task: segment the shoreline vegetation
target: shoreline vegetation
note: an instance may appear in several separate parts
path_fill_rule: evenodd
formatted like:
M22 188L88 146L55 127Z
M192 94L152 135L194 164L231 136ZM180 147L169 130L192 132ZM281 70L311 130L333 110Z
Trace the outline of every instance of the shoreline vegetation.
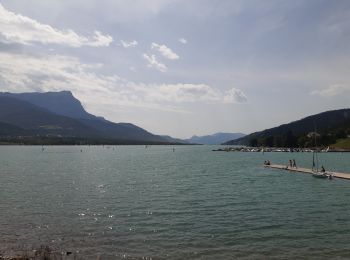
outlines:
M274 148L268 147L270 148L262 147L226 147L224 148L220 148L211 150L217 152L217 151L228 152L263 152L261 153L268 152L306 152L304 153L313 152L350 152L350 149L346 149L330 147L324 148L323 149L317 148L277 148L279 147Z
M315 138L319 147L333 147L339 149L350 149L350 108L346 109L332 110L306 117L302 119L254 133L252 133L241 138L224 143L224 145L236 145L254 147L277 147L288 148L292 147L297 148L314 148Z
M0 145L196 145L194 144L171 142L145 141L138 140L116 139L89 138L65 137L44 137L36 136L38 137L26 136L20 136L18 137L0 137Z

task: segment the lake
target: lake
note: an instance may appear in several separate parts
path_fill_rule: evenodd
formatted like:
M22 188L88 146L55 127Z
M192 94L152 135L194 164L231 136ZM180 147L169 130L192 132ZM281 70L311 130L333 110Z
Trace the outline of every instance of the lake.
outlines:
M0 146L0 255L29 250L46 244L56 252L72 252L82 259L141 259L289 259L307 258L312 259L350 259L350 181L317 179L309 175L262 168L262 163L267 159L274 163L287 164L289 159L295 159L298 165L310 168L312 163L312 153L266 153L212 152L217 146L107 146L47 146L43 152L40 146ZM350 153L324 153L319 155L320 162L326 169L350 173Z

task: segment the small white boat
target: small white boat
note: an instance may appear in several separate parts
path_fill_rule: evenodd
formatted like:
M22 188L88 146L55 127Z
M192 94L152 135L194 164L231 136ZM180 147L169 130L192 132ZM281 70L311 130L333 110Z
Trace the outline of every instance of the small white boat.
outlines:
M328 173L322 172L315 172L311 175L314 177L319 178L329 178L330 175L326 174Z
M332 175L328 173L326 173L325 169L322 165L320 172L319 169L318 156L318 152L316 138L316 134L314 136L314 140L315 148L316 148L313 152L313 156L312 169L313 171L312 176L316 178L324 178L332 179ZM316 131L316 125L315 127L315 133L318 133ZM328 148L327 151L328 153ZM315 163L316 161L316 165Z

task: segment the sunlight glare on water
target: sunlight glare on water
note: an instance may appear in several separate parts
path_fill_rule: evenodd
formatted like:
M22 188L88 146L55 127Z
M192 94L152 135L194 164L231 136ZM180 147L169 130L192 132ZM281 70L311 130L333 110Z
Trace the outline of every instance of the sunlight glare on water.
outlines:
M288 160L294 158L300 166L311 167L312 153L267 153L211 152L216 146L176 146L175 153L172 146L119 146L114 149L101 146L56 146L48 147L42 152L41 147L29 146L0 146L0 254L47 245L54 250L78 252L78 256L86 259L98 257L116 259L226 259L238 258L245 259L273 258L278 259L310 258L315 259L350 258L350 204L350 181L316 179L309 175L264 169L261 163L268 158L274 163L287 164ZM320 161L329 170L350 172L350 154L328 153L320 155Z

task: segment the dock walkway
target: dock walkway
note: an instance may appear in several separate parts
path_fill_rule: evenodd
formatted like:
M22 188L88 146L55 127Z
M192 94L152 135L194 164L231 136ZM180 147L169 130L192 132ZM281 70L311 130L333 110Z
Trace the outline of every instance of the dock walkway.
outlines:
M284 165L270 164L272 165L264 165L265 168L277 169L282 170L286 170L292 172L302 173L307 174L313 174L313 173L312 169L299 167L288 167ZM342 173L338 172L326 171L326 174L330 174L331 175L335 178L350 180L350 174L348 173Z

